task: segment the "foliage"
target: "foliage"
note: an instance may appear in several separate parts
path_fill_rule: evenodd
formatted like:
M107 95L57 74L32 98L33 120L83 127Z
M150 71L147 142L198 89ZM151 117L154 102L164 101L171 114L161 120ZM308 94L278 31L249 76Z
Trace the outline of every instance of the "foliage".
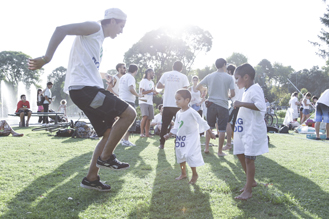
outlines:
M201 69L197 69L190 72L190 77L191 75L190 79L193 75L197 75L198 76L200 81L206 76L209 74L210 74L216 71L216 68L214 64L212 67L206 66L205 68Z
M278 110L276 113L277 116L281 118L284 118L286 114L286 110Z
M316 47L318 48L318 51L315 53L318 55L323 58L327 58L329 56L329 52L326 48L329 44L329 32L323 29L321 29L320 34L318 37L320 39L320 43L318 42L309 42L312 44ZM320 19L322 24L327 28L329 27L329 6L327 6L327 11Z
M234 52L231 56L226 59L226 60L228 64L232 64L236 66L237 68L240 65L248 62L248 58L244 55L243 54Z
M28 69L28 61L31 57L21 52L13 51L4 51L0 52L0 80L4 80L10 84L11 86L16 87L18 86L18 82L22 81L26 86L28 89L33 83L36 87L40 79L40 77L43 71L41 70L33 71Z
M124 60L126 64L134 63L138 65L140 69L139 72L143 72L149 68L153 68L155 73L155 81L159 80L163 72L172 70L172 66L175 61L179 60L183 62L185 68L183 71L189 72L190 71L195 59L200 52L209 52L212 46L212 37L210 33L196 26L187 26L180 30L163 27L159 29L151 31L147 33L125 53ZM138 74L136 77L137 81L142 78L142 74Z
M53 88L51 89L52 93L52 96L56 96L56 99L54 103L52 103L52 107L54 107L54 104L59 104L62 99L66 99L69 105L70 102L71 104L71 100L69 96L63 91L66 73L67 69L61 66L52 71L52 73L46 78L53 83ZM56 111L58 109L52 109Z

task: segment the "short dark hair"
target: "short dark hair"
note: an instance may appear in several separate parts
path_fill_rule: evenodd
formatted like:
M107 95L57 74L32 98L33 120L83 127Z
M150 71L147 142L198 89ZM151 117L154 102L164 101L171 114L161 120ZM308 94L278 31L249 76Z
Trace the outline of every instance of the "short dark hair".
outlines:
M163 106L163 104L159 104L158 107L159 112Z
M129 73L133 73L138 70L138 66L135 64L130 64L129 67L128 71Z
M48 86L49 85L53 85L53 83L52 82L48 82L47 85Z
M292 96L297 96L298 94L298 92L294 92L293 91Z
M247 74L253 81L255 77L255 70L250 64L246 63L243 64L238 67L237 68L235 72L235 74L240 75L242 77L243 77Z
M23 94L19 97L22 99L22 97L26 96L27 95Z
M185 89L179 89L176 93L181 95L182 96L184 100L188 98L190 103L191 99L191 94L189 90Z
M173 70L180 71L178 72L182 71L183 67L183 63L180 61L175 61L175 63L173 65Z
M145 73L144 78L147 79L148 73L154 70L150 68L146 70Z
M223 66L227 64L226 60L222 58L220 58L216 60L215 64L217 69L219 69L223 67Z
M197 75L193 75L195 76L192 76L192 81L195 77L196 78L199 80L199 77Z
M308 91L305 95L305 96L310 97L311 97L311 93L309 92Z
M118 63L116 66L116 70L119 71L118 69L122 67L122 66L126 64L124 63Z
M106 25L110 23L111 21L111 19L113 19L115 20L117 24L122 22L126 20L117 19L113 18L111 18L109 19L107 19L101 20L101 24L104 25Z
M227 66L227 70L229 74L230 72L232 76L236 68L236 66L235 66L231 64Z
M314 102L314 99L318 100L318 97L317 96L313 96L312 99Z

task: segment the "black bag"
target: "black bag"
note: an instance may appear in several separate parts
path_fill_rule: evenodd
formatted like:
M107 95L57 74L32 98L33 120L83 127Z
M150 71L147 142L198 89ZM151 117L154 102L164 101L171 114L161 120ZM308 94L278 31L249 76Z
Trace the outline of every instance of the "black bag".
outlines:
M56 133L56 135L54 136L59 137L72 137L72 136L75 132L74 133L74 129L59 129Z
M41 100L39 101L37 101L37 106L39 106L43 105L44 100L45 102L45 98L42 94L41 96Z
M279 133L283 133L288 134L289 133L289 129L288 126L283 125L280 129L279 132Z

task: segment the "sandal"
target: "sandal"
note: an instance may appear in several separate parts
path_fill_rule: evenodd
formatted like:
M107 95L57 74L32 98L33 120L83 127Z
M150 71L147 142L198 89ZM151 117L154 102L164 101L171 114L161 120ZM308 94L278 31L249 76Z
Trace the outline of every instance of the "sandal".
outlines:
M140 137L147 137L143 134L140 134Z

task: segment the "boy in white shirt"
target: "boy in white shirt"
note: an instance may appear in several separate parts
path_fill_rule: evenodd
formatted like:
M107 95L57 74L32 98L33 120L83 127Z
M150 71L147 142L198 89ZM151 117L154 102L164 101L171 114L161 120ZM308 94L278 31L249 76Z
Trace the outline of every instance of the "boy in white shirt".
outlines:
M266 111L266 107L263 90L258 84L254 84L255 70L251 65L246 63L237 68L234 75L239 88L245 88L246 90L243 94L242 101L235 101L233 107L239 107L239 110L234 130L234 146L233 151L234 155L237 155L246 174L247 180L244 188L239 191L243 192L238 196L234 198L244 200L252 198L252 187L258 186L254 178L255 172L255 166L254 162L257 156L262 154L268 152L267 128L264 120L264 116Z
M186 170L186 161L191 168L192 172L192 177L188 184L195 184L198 178L198 175L196 171L196 167L204 165L204 163L201 151L200 135L199 134L205 131L210 135L212 139L216 139L216 136L212 132L209 126L206 121L202 119L198 112L188 106L191 99L191 95L190 91L183 89L177 91L175 97L177 106L181 109L177 112L175 120L174 128L167 134L163 137L166 139L173 135L176 135L175 147L176 153L177 163L180 163L181 171L181 175L175 179L180 180L187 177Z

